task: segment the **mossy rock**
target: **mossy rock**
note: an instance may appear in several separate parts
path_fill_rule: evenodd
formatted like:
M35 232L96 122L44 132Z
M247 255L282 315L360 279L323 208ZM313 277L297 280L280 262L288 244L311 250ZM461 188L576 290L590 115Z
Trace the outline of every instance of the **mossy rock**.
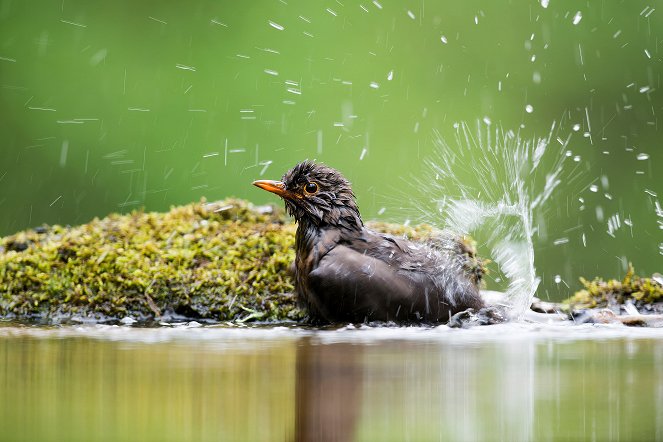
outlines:
M636 274L633 266L629 263L628 271L623 280L610 279L605 281L601 278L596 278L590 281L583 278L579 278L584 287L562 303L571 310L592 309L619 306L631 301L639 310L650 311L663 311L663 284L653 278L641 277Z
M296 305L289 268L294 258L294 234L297 226L287 220L282 210L273 206L256 207L243 200L230 199L208 204L204 202L173 208L167 213L133 212L127 215L114 214L77 227L43 226L0 239L0 317L58 322L74 317L107 321L129 316L142 322L163 318L219 321L268 321L301 320L306 316ZM433 238L439 232L427 225L411 227L375 222L370 226L378 231L420 239ZM479 279L484 272L483 261L475 256L471 239L458 241L460 251L466 255L468 270Z

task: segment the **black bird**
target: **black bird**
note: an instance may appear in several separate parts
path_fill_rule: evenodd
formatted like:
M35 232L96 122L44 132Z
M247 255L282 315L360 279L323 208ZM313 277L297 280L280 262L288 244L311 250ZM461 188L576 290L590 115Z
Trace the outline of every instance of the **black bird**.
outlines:
M259 180L252 183L283 198L287 211L298 223L296 235L296 256L294 266L295 289L299 301L308 311L311 321L318 323L393 321L399 323L445 323L452 315L470 308L477 310L484 306L474 279L463 267L465 257L458 242L450 238L431 243L417 243L376 232L364 227L350 183L335 169L308 160L298 164L284 175L281 181Z

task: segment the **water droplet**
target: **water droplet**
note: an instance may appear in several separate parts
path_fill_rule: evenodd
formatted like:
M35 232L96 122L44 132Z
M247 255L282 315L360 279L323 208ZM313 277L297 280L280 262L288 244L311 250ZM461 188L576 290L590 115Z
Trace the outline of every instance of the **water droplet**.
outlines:
M90 65L95 66L99 64L104 61L108 53L108 50L104 48L98 51L91 57L90 61Z
M378 83L376 82L370 82L369 86L374 89L378 89L380 87Z
M555 283L558 284L562 281L561 276L559 275L555 275L554 280Z
M581 126L579 125L581 124L574 124L573 127L573 131L577 132L578 131L579 131Z
M549 4L549 0L541 0L540 2L542 7L545 8L547 8Z
M639 153L636 158L641 161L650 159L649 158L649 154L645 153Z
M65 167L67 162L67 158L69 145L69 141L68 140L64 140L61 146L60 159L60 167Z
M604 218L604 214L603 209L601 206L597 206L595 210L596 211L596 215L597 221L602 222L603 222Z
M443 44L447 44L448 42L448 41L446 37L447 36L442 35L440 38L440 39Z
M533 106L529 104L527 104L525 108L526 112L528 113L532 113L533 111Z
M592 192L596 193L598 190L598 186L594 184L592 184L591 186L590 184L589 190Z
M582 15L581 11L577 11L573 18L573 25L575 25L579 24L582 19Z
M269 25L275 29L280 30L280 31L284 30L284 27L281 25L271 21L268 21Z
M606 175L602 175L601 178L601 183L604 189L608 189L609 187L609 180L607 176Z

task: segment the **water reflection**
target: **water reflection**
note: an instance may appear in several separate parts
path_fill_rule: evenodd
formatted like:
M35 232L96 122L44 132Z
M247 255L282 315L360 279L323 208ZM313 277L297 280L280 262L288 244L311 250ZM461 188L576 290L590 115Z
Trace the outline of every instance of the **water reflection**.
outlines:
M361 391L363 383L363 373L361 361L364 347L345 343L337 343L326 345L315 345L310 338L304 338L298 343L296 355L296 392L295 441L353 441L361 403Z
M545 337L531 338L511 328L512 337L498 337L506 328L494 328L478 340L468 331L408 331L404 329L343 332L220 330L206 329L171 335L159 335L154 330L132 331L123 338L108 330L92 333L98 340L60 332L0 332L0 440L174 440L290 441L295 440L371 441L436 440L462 441L483 440L663 440L663 339L629 337L574 340Z

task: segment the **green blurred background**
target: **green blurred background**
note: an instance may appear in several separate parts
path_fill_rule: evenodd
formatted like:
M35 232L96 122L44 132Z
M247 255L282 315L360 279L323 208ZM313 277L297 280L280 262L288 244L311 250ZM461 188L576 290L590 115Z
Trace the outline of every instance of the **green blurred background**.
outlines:
M436 131L455 149L470 149L454 144L457 123L516 131L525 139L547 136L553 123L557 126L549 149L560 151L556 138L570 141L559 155L566 155L562 185L535 217L536 266L543 282L539 296L558 298L579 287L578 276L621 276L629 259L643 275L662 270L663 254L661 162L661 44L663 40L663 9L651 2L495 1L251 1L34 1L0 0L0 211L0 235L45 223L78 224L116 211L165 210L172 205L237 196L259 203L276 202L274 197L249 185L257 177L276 178L301 159L317 159L340 169L352 181L365 219L445 223L435 216L435 200L445 195L444 182L426 184L431 169L425 162L439 155ZM472 164L458 165L461 178L473 186Z

